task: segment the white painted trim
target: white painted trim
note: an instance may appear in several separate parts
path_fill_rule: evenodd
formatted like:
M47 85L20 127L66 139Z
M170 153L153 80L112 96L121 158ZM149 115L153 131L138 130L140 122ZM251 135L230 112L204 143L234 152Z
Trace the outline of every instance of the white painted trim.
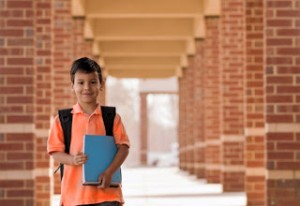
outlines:
M3 133L34 133L35 125L31 123L9 123L7 124L0 124L0 132Z
M247 175L245 176L265 176L267 171L266 170L265 168L246 168L245 174Z
M221 165L219 164L210 164L206 163L205 168L207 170L221 170Z
M266 131L265 128L245 128L245 134L246 138L248 136L261 136L265 135Z
M300 132L300 124L298 123L269 123L271 124L266 124L266 133L273 132Z
M245 167L242 165L222 165L221 170L221 171L226 172L245 172Z
M267 173L266 178L269 179L279 180L280 179L290 179L288 180L295 179L300 179L300 170L280 170L272 171L271 170L267 171Z
M205 147L210 146L220 146L222 143L220 139L216 139L218 140L205 140Z
M49 129L35 129L35 131L34 132L37 138L48 138L50 131Z
M31 180L39 176L52 176L50 168L46 168L44 169L26 170L8 170L0 171L0 180Z
M244 142L245 140L245 136L243 135L221 135L221 141L224 142Z

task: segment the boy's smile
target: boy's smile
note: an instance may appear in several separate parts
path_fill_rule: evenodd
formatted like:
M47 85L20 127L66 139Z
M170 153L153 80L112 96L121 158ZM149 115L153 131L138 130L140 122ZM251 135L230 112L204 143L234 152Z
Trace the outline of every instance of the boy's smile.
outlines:
M90 73L85 73L79 71L75 73L74 83L72 84L72 88L75 93L78 102L82 107L87 106L92 106L97 104L97 99L101 86L96 72Z

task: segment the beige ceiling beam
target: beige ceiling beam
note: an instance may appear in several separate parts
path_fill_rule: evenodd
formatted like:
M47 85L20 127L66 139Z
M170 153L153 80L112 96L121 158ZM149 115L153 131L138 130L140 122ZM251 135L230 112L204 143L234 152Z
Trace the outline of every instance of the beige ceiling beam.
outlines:
M94 40L94 21L92 20L87 20L86 18L84 25L84 38L87 40Z
M105 63L104 58L100 57L98 59L98 63L102 68L106 67Z
M170 55L173 54L179 54L186 53L186 41L164 41L150 40L148 41L107 41L99 42L98 44L99 48L101 51L101 55L105 56L109 56L111 54L129 54L127 55L134 54L140 55L143 54L148 54L165 53Z
M203 11L205 16L220 16L221 14L221 0L203 0Z
M200 39L198 38L202 39L205 38L205 24L204 17L202 16L198 16L200 17L196 17L194 21L194 26L195 32L194 34L195 38Z
M154 56L148 56L146 57L107 57L105 58L106 66L110 68L116 66L122 66L126 67L127 66L141 66L145 65L152 66L173 66L180 65L181 61L180 57L166 56L168 57Z
M176 75L176 71L174 69L156 70L133 70L117 69L115 70L110 70L108 71L108 75L115 77L122 78L164 78L171 77Z
M177 67L175 71L175 76L178 77L182 77L182 67Z
M86 0L85 9L86 7L86 13L89 18L113 18L136 17L140 18L145 17L153 17L151 18L160 17L191 17L196 16L203 13L203 5L202 0L184 0L184 2L181 0L122 0L118 1L104 0Z
M187 67L188 66L188 62L187 57L186 55L181 55L180 59L180 63L181 67Z
M101 50L100 52L99 43L95 41L93 41L92 48L92 52L93 56L100 56Z
M108 70L136 70L141 71L145 70L149 71L162 70L174 70L177 68L173 65L137 65L129 65L131 66L125 65L119 65L117 66L110 66Z
M187 55L194 55L196 51L195 40L194 38L190 38L187 43Z
M158 19L160 18L153 19L149 18L145 19L139 19L124 18L120 19L95 19L93 25L95 38L97 36L97 40L114 39L148 39L163 38L169 40L176 38L187 38L194 35L194 20L187 18L174 19L170 18L166 18Z
M71 12L73 17L85 17L86 15L86 9L85 5L86 1L84 0L71 0Z

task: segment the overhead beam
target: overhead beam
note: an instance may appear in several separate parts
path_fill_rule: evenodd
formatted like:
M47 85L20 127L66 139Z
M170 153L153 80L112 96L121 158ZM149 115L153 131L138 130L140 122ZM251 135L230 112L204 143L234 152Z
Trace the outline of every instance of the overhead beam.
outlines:
M108 71L108 75L115 77L122 78L163 78L172 77L176 75L175 70L165 69L167 70L128 70L120 69L118 70L110 70Z
M94 29L94 34L99 40L108 39L133 39L146 38L150 39L161 38L169 39L178 38L187 38L194 35L194 20L187 18L174 19L170 18L162 18L150 19L152 18L142 19L123 18L121 19L95 19L93 27Z
M202 0L185 0L184 2L181 0L123 0L119 1L103 0L86 0L86 13L89 18L114 18L137 17L153 17L151 18L160 17L191 17L203 14L203 7Z
M111 66L107 69L110 71L111 70L135 70L140 71L147 70L145 71L166 70L174 70L176 69L174 65L139 65L141 66L133 65L119 65L115 66Z
M85 17L86 15L86 9L85 5L86 1L84 0L72 0L71 3L71 12L73 17Z
M181 61L180 57L169 56L165 57L157 56L148 56L146 57L107 57L105 58L106 66L110 68L110 67L119 66L141 66L145 65L152 66L171 66L175 67L176 65L180 65Z
M94 21L92 20L87 20L86 18L84 25L84 38L87 40L93 40L94 38Z
M150 40L148 41L107 41L99 42L98 44L101 51L101 55L105 56L109 56L112 54L117 54L130 55L135 54L139 56L144 54L151 55L155 55L159 53L164 53L170 55L176 55L184 53L188 52L187 51L186 41L170 41Z
M195 38L203 38L201 39L205 38L205 24L204 17L202 16L198 16L200 17L195 18L194 22L194 26L195 32L194 34Z
M203 4L204 14L206 16L220 16L221 14L221 0L203 0Z

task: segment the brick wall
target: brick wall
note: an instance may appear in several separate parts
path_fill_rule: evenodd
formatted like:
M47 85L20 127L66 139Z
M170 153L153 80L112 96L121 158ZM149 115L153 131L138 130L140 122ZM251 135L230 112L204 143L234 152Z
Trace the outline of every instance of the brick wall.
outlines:
M74 54L74 45L70 41L73 37L73 22L71 14L71 1L67 0L53 0L53 22L54 20L53 29L53 58L52 79L52 118L57 114L57 109L67 108L71 107L75 102L75 98L74 100L71 89L71 84L69 72L73 60ZM54 176L54 193L59 195L60 191L60 174L56 173ZM52 162L52 171L59 165L57 162Z
M0 129L1 133L0 138L0 156L1 160L0 165L1 170L0 173L0 205L33 205L35 194L35 167L34 163L35 157L35 135L34 131L36 118L34 114L35 106L35 90L34 86L35 76L35 63L33 58L35 37L33 15L34 17L34 5L32 1L24 1L17 3L13 1L4 0L0 2L0 22L1 26L0 35L0 70L1 74L0 87L1 92L0 103Z
M203 56L204 48L204 40L203 39L199 40L196 40L195 44L196 48L196 52L194 58L194 71L193 78L194 76L193 87L194 91L193 98L194 105L193 112L193 123L194 121L193 129L194 139L195 137L194 144L194 171L195 175L199 178L204 178L205 168L204 161L205 163L204 154L205 156L204 133L204 122L205 120L203 116L204 111L203 110L203 93L204 81L203 77L204 67L203 68L204 60Z
M140 129L140 149L141 153L140 162L142 165L147 165L148 159L147 155L148 149L148 113L147 95L149 94L145 93L140 93L140 124L141 122Z
M220 19L217 17L206 17L205 21L206 25L206 31L204 57L205 61L204 66L204 119L205 119L204 123L205 149L205 177L209 183L220 183L221 179L220 173L221 167L221 157L220 126L220 50L219 46L220 42Z
M265 117L264 113L265 109L264 72L264 63L263 59L264 51L264 34L263 25L264 21L263 2L262 0L248 0L245 2L246 26L246 43L245 76L245 133L246 137L245 148L245 165L246 169L245 188L247 196L247 205L251 205L255 206L262 205L266 205L265 199L266 195L265 169L265 152L266 148L265 135Z
M186 121L185 136L184 136L186 143L186 162L187 170L190 174L194 174L194 154L196 150L194 146L195 140L196 139L194 131L197 124L194 120L194 83L195 79L194 74L194 70L196 69L194 63L194 56L189 56L188 59L188 68L185 69L186 79L185 99L185 103Z
M287 205L300 205L299 189L300 180L299 176L300 172L300 160L299 156L300 142L300 109L299 105L300 101L300 83L299 79L300 69L299 65L300 61L300 48L299 50L300 41L299 37L300 33L300 2L291 0L283 1L277 1L265 0L265 28L266 48L265 52L266 58L265 72L266 104L266 130L267 160L266 164L268 173L267 182L267 204L280 206Z
M221 64L221 121L222 161L222 178L223 191L244 191L244 157L243 153L244 147L244 85L244 18L244 0L228 0L226 1L222 1L222 14L220 19L221 23L221 36L220 53L222 61Z
M52 6L51 1L45 0L40 0L36 1L33 1L34 5L34 31L35 35L34 52L35 76L34 74L35 102L34 112L35 118L35 169L36 173L35 178L35 205L50 205L50 187L49 166L50 164L49 157L45 151L46 151L47 140L49 131L50 121L49 115L51 110L51 81L52 57L51 59L52 51L52 46L51 48L52 40L51 32L52 26Z
M179 102L179 118L178 125L179 147L179 158L180 164L179 162L180 169L185 170L187 169L187 143L186 138L187 132L186 127L187 129L186 116L186 92L187 86L186 88L187 80L186 75L187 69L183 68L185 69L182 69L182 77L179 78L179 97L180 95Z

